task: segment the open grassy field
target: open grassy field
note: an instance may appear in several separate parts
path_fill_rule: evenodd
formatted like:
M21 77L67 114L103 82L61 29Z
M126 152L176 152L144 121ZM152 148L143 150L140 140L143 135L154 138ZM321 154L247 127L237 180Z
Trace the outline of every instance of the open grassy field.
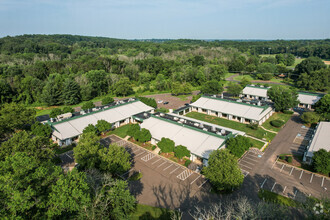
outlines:
M274 120L281 120L285 122L285 123L290 119L292 114L286 114L279 112L274 113L266 122L264 122L262 126L267 129L270 130L277 132L280 131L281 128L277 128L271 125L270 122Z
M185 116L189 117L215 124L226 127L246 132L246 134L255 137L259 139L261 139L265 138L266 141L270 141L274 138L276 134L269 132L268 132L263 129L259 127L255 130L251 128L250 128L245 124L225 119L196 112L190 112Z

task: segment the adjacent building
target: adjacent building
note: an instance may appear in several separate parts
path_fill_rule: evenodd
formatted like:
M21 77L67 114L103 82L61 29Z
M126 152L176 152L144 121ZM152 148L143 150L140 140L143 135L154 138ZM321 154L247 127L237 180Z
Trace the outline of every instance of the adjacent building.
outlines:
M155 145L164 137L173 140L176 145L184 145L191 153L191 160L196 162L199 161L206 165L210 154L213 151L225 147L225 141L230 137L236 136L237 134L244 135L246 134L243 132L229 129L193 119L173 114L157 113L153 115L146 115L136 116L136 119L142 122L140 125L141 127L149 130L152 136L151 143Z
M265 105L260 102L252 104L241 100L229 100L216 97L207 96L203 96L195 102L190 104L189 111L193 111L215 116L243 123L257 123L260 125L268 119L273 113L273 109L269 106ZM187 112L187 109L184 109L185 113Z
M312 162L312 158L314 154L314 152L316 152L321 149L325 149L326 151L330 151L330 122L320 122L317 126L313 135L312 134L312 138L310 141L306 151L304 154L303 161L310 163Z
M270 101L268 95L267 97L267 92L270 87L265 87L261 85L260 86L254 85L249 85L244 88L240 97L248 99L266 101ZM302 92L298 92L298 100L299 102L298 107L308 109L312 109L312 106L320 99L324 96L324 94L314 93Z
M312 109L312 106L316 104L317 101L321 99L324 95L324 94L311 93L303 92L299 92L298 94L298 98L299 102L298 107L309 109Z
M263 101L267 101L268 99L267 92L270 87L265 87L261 85L260 86L252 85L247 85L243 90L241 95L240 96L240 97L250 99L254 99Z
M134 122L133 115L145 112L150 112L155 109L146 105L140 101L136 99L128 99L130 100L121 101L111 106L106 106L98 110L93 111L89 113L77 116L56 122L50 123L53 130L52 139L60 145L68 145L79 138L83 131L89 124L96 125L98 120L104 120L112 124L113 128L115 128L130 122Z

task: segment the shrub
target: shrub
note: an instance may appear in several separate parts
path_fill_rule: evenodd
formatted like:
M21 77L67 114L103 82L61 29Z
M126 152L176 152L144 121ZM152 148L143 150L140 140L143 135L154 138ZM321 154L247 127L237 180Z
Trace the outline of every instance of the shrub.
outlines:
M186 157L190 157L190 152L185 146L179 145L175 147L174 150L175 156L179 158L180 159L181 159L186 156Z
M287 156L287 161L288 163L292 163L292 159L293 160L291 156L289 156L288 158Z
M157 145L158 145L158 146L161 150L161 152L166 153L173 152L174 150L175 145L174 141L170 140L172 139L166 138L163 137L161 140L162 141L159 141Z
M284 110L283 113L286 114L293 114L295 112L288 110Z
M114 100L112 97L106 97L102 99L102 105L106 105L111 103L115 101Z
M63 108L62 113L74 113L74 109L68 106L67 106Z
M91 109L95 107L94 103L91 101L86 102L84 105L83 103L82 109L85 111L89 109Z
M138 99L145 104L154 108L157 108L157 104L155 99L153 98L140 97L136 96L137 100Z
M274 120L270 122L271 125L278 128L282 126L284 123L282 120Z
M285 160L286 158L286 156L282 155L279 157L281 160Z
M229 138L226 143L227 150L228 148L230 152L230 153L234 155L238 158L240 158L244 153L247 150L254 145L251 143L249 138L239 135L238 136Z
M252 129L255 130L259 129L258 128L258 123L251 123L246 126Z
M50 115L49 113L50 118L56 118L57 116L62 114L63 113L61 109L59 108L55 108L51 110Z
M320 116L317 113L313 112L304 112L301 117L302 120L306 123L311 124L316 123L320 120Z
M186 160L184 165L187 167L189 166L192 161L190 160Z
M156 148L156 146L154 144L152 147L152 150L155 150Z
M169 110L163 107L156 110L158 112L164 113L168 113L169 111Z

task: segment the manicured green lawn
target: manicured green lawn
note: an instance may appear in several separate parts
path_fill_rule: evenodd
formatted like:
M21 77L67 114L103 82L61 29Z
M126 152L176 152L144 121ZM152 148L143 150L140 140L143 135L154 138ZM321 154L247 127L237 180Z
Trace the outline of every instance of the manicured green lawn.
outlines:
M251 143L253 144L253 147L260 149L264 146L264 142L259 141L251 138L249 138Z
M245 78L250 81L257 80L250 75L240 75L235 77L232 79L240 81L244 78Z
M171 219L171 215L172 211L164 208L153 207L151 206L139 204L138 203L135 212L131 214L130 219L133 220L144 220L157 219L166 220Z
M300 59L296 58L294 64L292 66L288 66L288 68L293 68L297 65L301 63L305 58L298 58Z
M272 140L276 135L276 134L269 132L268 132L261 128L260 127L256 130L250 128L245 124L225 119L200 113L194 112L190 112L185 116L189 117L215 124L226 127L246 132L246 134L255 137L259 139L265 138L267 142Z
M259 198L262 199L267 202L276 203L285 206L293 207L297 207L299 204L295 201L294 200L283 196L266 190L260 190L258 193Z
M120 137L125 138L127 135L127 131L129 127L129 124L125 124L127 125L124 125L115 129L115 130L108 132L107 135L114 134Z
M274 113L266 122L264 122L262 126L267 129L270 130L275 131L277 132L281 130L281 128L277 128L271 125L270 122L274 120L281 120L285 122L285 123L290 119L292 114L286 114L279 112Z
M224 77L225 79L233 75L238 74L236 73L229 73L229 72L225 74Z

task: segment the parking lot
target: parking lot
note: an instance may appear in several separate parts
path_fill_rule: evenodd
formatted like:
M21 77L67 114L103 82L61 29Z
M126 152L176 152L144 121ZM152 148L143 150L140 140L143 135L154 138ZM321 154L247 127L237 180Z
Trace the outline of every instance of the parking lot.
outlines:
M274 184L271 180L264 186L274 192L286 195L290 197L294 198L299 190L297 188L302 187L306 193L304 195L309 196L320 197L325 196L329 197L330 195L329 188L330 190L330 179L324 176L300 169L287 164L282 163L278 161L274 163L273 170L277 172L279 176L280 175L288 180L287 183L282 182L282 185L280 189L275 188ZM291 183L290 179L294 180L295 184L289 184ZM280 190L286 190L283 192ZM284 192L287 191L287 194Z
M292 154L297 155L303 155L306 150L308 144L311 139L314 132L315 131L311 128L305 127L303 124L298 131L296 136L293 141L292 145L290 146L290 150Z
M182 185L189 185L189 188L196 190L209 190L210 186L207 181L202 175L176 163L172 161L155 154L147 150L128 141L126 141L116 136L112 135L104 139L102 139L102 143L106 145L112 144L116 144L125 148L131 155L134 166L132 170L127 173L136 171L144 173L143 166L139 166L140 163L152 169L161 175L165 177L170 180L174 183L178 183ZM128 176L127 174L124 174L124 178Z
M255 166L259 163L260 159L264 153L256 149L253 148L251 149L245 153L239 161L239 165L245 177L252 171Z

